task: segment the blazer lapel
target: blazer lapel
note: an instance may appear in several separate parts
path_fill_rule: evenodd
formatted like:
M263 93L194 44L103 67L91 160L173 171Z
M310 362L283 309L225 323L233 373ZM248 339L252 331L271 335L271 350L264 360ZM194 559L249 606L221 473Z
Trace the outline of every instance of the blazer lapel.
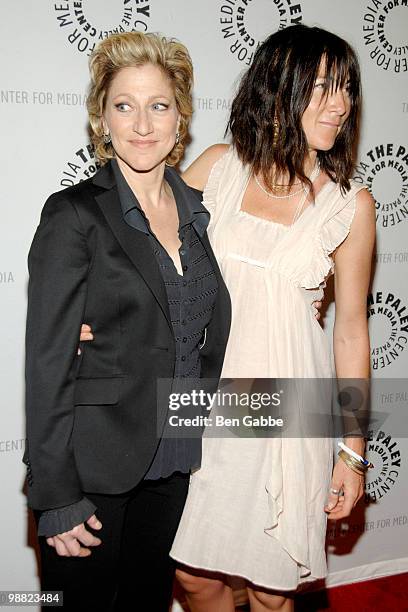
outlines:
M166 318L171 329L172 328L167 296L164 284L150 240L147 235L132 228L124 221L118 194L112 171L109 167L104 166L94 178L94 184L104 187L106 190L95 196L96 201L116 238L124 251L137 269L158 302Z

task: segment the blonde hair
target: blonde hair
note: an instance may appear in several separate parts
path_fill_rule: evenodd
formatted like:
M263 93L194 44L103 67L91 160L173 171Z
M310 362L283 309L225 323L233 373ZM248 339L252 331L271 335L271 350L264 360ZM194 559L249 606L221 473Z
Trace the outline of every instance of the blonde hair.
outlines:
M91 79L91 83L87 103L92 142L95 148L95 154L101 165L105 163L114 156L114 150L111 144L104 144L102 118L109 87L114 77L122 68L152 64L162 69L173 85L177 108L180 114L179 135L179 141L170 152L166 160L167 165L176 165L183 155L190 122L193 110L192 103L193 68L191 58L185 46L174 39L168 39L158 34L135 32L126 32L118 34L114 34L103 40L95 49L90 58L89 66Z

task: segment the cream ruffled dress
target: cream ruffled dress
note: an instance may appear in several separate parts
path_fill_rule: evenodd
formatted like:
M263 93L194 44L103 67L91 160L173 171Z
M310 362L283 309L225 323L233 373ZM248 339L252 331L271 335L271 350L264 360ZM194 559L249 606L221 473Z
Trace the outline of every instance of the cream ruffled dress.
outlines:
M232 325L222 373L222 378L325 378L334 376L329 341L316 319L312 301L322 296L325 280L335 267L330 255L348 235L355 211L356 195L362 186L352 181L350 192L343 196L338 185L328 182L317 195L315 204L306 208L293 226L287 226L256 217L239 210L250 175L231 148L214 166L204 192L204 204L212 214L208 234L232 300ZM187 501L171 552L173 558L186 565L245 578L257 585L272 589L293 590L301 583L327 576L325 538L327 517L323 509L327 499L333 464L333 446L331 438L217 438L204 436L202 466L192 477Z

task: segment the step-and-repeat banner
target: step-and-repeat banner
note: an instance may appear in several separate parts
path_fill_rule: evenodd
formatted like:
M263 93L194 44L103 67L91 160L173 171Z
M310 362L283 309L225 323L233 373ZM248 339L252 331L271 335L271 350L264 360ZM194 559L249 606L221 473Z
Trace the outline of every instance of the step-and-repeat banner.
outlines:
M0 92L2 148L0 271L1 346L0 393L1 548L0 589L38 589L38 575L35 539L23 489L24 470L21 460L24 449L23 369L27 274L26 257L43 203L50 193L92 176L97 168L87 134L86 94L88 82L87 60L97 42L113 32L132 30L159 32L178 38L188 46L195 66L195 112L185 166L210 144L222 141L232 96L241 75L250 65L258 43L273 31L298 23L323 26L347 39L355 48L361 61L364 97L363 119L355 178L368 186L376 200L378 234L372 287L368 302L373 376L377 384L373 394L373 408L384 416L369 434L368 453L376 467L367 479L365 504L360 504L350 520L329 526L327 542L330 574L325 584L334 585L408 570L408 524L407 477L408 445L406 437L408 350L408 1L400 0L109 0L18 2L6 0L2 3L0 48L2 61ZM334 306L330 303L325 318L326 333L331 334Z

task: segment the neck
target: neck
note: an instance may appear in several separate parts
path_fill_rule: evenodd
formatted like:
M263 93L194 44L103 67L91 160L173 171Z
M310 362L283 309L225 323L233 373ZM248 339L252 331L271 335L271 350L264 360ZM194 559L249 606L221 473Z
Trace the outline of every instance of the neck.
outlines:
M165 162L163 162L151 170L146 172L140 172L136 171L119 157L116 157L118 165L126 180L143 208L143 206L158 207L163 204L164 197L167 193L168 188L164 179Z
M316 164L317 158L317 151L311 149L305 159L304 166L304 171L306 176L310 176L314 169ZM275 174L273 178L273 183L278 186L283 187L289 184L289 177L288 173L284 172L283 174ZM295 181L295 185L299 183L299 181Z
M309 150L309 152L305 160L304 165L304 171L306 175L306 176L310 176L316 164L317 158L317 151L315 150Z

